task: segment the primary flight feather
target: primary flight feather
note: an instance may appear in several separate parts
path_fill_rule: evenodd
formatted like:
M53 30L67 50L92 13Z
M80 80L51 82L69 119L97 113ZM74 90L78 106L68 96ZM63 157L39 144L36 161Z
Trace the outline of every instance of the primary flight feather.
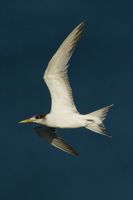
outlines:
M35 127L35 130L40 137L46 140L55 147L56 147L64 151L73 155L78 155L74 148L67 144L63 139L59 138L55 132L55 128L77 128L84 127L93 131L100 134L105 135L110 137L106 132L103 122L107 113L109 109L112 105L103 108L91 113L84 115L80 114L77 110L73 100L72 91L69 81L68 77L67 72L69 65L69 61L73 53L77 43L81 36L83 32L85 25L83 21L70 33L58 49L49 62L43 77L47 85L50 92L51 98L51 111L47 114L37 115L25 120L19 122L21 123L32 122L41 124L41 126Z

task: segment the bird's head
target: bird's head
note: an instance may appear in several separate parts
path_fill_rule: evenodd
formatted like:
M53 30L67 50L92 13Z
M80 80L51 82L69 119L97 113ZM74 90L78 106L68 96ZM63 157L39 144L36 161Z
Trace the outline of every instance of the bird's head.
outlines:
M45 119L45 115L43 114L39 114L41 115L36 115L30 118L20 121L19 123L37 123L42 124L42 123Z

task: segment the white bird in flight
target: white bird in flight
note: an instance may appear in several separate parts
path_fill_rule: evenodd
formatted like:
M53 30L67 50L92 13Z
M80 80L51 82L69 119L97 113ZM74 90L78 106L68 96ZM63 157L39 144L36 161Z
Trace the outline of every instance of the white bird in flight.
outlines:
M61 45L53 56L48 65L43 78L49 89L51 97L52 104L50 112L48 114L44 114L36 115L28 119L18 122L21 123L25 123L32 122L42 124L36 127L35 126L35 130L40 137L46 140L55 147L60 149L60 150L64 151L73 155L78 155L77 151L71 146L64 141L64 140L57 136L56 131L57 128L76 128L85 127L85 128L100 134L108 136L105 129L103 122L107 113L109 109L113 104L100 109L94 112L87 114L83 115L78 112L74 103L72 92L68 78L67 71L69 65L69 61L73 53L77 43L81 36L83 32L85 25L83 21L70 33Z

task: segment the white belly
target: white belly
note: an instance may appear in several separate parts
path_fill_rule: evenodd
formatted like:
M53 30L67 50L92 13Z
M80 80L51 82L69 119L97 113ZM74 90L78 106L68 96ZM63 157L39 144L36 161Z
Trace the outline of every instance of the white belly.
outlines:
M61 115L59 114L57 115L50 113L48 114L47 114L45 122L44 122L46 126L58 128L75 128L84 127L85 125L85 121L81 114L76 113L72 114L74 113L67 114L69 113L65 114L67 113Z

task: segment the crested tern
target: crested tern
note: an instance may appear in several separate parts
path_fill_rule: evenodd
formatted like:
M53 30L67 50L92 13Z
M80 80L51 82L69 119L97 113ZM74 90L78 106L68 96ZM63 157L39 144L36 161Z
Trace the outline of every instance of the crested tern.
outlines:
M73 147L68 144L56 134L56 128L78 128L83 127L99 134L105 135L110 137L106 132L103 122L109 109L113 104L102 108L96 111L84 115L79 113L74 103L72 92L67 73L68 68L70 59L74 51L78 41L83 33L85 25L85 23L81 22L66 38L53 56L49 62L44 74L43 78L50 92L51 98L51 109L48 114L44 114L36 115L28 119L20 121L19 123L25 123L32 122L36 123L41 124L35 128L36 133L42 138L46 140L52 145L57 148L73 155L78 155L77 151Z

